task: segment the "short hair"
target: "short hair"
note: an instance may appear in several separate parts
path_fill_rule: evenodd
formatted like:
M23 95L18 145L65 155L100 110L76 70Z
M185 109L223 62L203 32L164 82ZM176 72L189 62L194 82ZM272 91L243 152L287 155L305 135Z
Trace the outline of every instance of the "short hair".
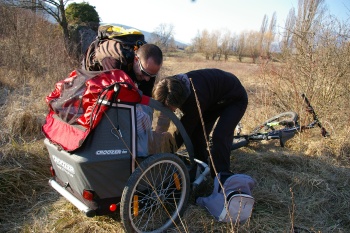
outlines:
M175 76L169 76L171 77L166 77L160 80L155 87L153 91L153 97L156 101L157 100L167 106L171 106L173 107L180 108L182 105L186 100L189 94L188 89L185 84L178 79L175 78Z
M144 44L138 49L136 53L138 57L146 61L150 58L152 58L157 65L162 65L163 59L163 55L161 50L157 45L153 44Z

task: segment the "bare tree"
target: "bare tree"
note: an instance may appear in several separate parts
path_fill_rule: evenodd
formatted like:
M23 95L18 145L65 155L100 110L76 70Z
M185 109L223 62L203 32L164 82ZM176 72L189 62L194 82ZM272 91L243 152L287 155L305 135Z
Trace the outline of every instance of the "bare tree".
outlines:
M228 59L229 54L232 52L233 44L233 38L231 36L231 32L229 30L225 30L225 31L222 36L220 45L222 53L224 56L225 61L229 60Z
M311 55L313 50L313 46L312 45L314 41L317 30L320 26L321 19L322 19L324 9L322 8L322 4L324 4L324 0L299 0L298 11L297 19L293 35L294 36L293 40L295 48L297 49L299 53L303 54L307 54Z
M196 48L196 51L204 54L206 59L209 60L210 56L210 50L209 52L210 44L210 32L209 34L208 30L205 29L201 32L198 32L196 37L192 40L193 47Z
M196 37L193 38L191 44L191 46L193 50L193 52L200 52L202 50L201 45L201 35L200 31L197 31L197 33Z
M171 24L160 24L155 30L152 34L151 41L156 44L164 50L166 51L172 46L174 46L174 26Z
M269 60L271 57L271 47L272 43L275 39L276 33L276 23L277 19L276 16L276 12L274 12L271 19L270 23L269 28L265 36L265 43L266 41L265 50L265 54L268 58Z
M268 23L268 17L265 15L263 19L260 31L260 35L258 45L260 52L260 57L263 59L268 60L270 59L270 55L271 45L274 40L275 36L276 20L276 12L274 12L272 18L270 22L269 27L267 27Z
M219 41L221 34L222 33L218 30L214 30L216 31L211 32L209 38L209 47L207 48L209 51L211 55L211 59L214 60L218 55L218 59L220 59L221 53L221 49L219 47Z
M256 63L257 59L260 55L260 33L256 31L251 31L247 34L246 41L246 49L248 54L252 59L253 63Z
M234 50L236 53L240 62L242 62L243 61L244 53L246 49L246 37L247 37L246 33L242 32L238 37L238 40L237 38L235 48Z
M210 52L208 48L210 47L210 35L208 30L203 30L201 36L200 42L200 46L201 50L200 51L205 54L206 59L209 60L210 56Z
M290 51L290 50L292 46L292 37L293 33L292 32L294 29L296 22L295 9L293 8L292 7L289 11L285 24L285 27L283 33L282 39L280 45L280 49L282 53L282 54L287 52Z
M259 38L258 45L260 52L260 56L263 56L264 54L264 38L267 31L268 19L267 15L265 14L263 18L263 19L260 29L260 33Z
M196 51L195 47L193 45L189 45L191 46L187 46L185 49L185 52L188 56L188 58L191 58Z

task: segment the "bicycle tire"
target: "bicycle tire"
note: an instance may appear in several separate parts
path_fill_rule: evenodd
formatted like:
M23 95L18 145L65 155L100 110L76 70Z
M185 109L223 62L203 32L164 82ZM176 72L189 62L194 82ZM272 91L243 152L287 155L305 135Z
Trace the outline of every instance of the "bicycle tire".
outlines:
M261 134L283 129L290 127L296 126L298 123L298 115L296 112L290 111L288 112L284 112L277 115L267 120L263 123L254 128L251 134Z
M166 154L157 154L150 157L143 161L137 169L130 176L122 195L120 209L120 216L126 232L163 232L175 224L178 219L183 213L189 197L190 187L190 182L188 170L183 161L177 155L164 153Z

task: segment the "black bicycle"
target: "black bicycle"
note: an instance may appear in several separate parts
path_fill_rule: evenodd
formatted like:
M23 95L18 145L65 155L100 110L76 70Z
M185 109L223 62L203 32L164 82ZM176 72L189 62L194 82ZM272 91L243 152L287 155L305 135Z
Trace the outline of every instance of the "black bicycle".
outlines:
M308 124L304 125L300 125L299 118L298 114L293 111L284 112L277 115L269 119L263 123L254 128L251 133L244 135L241 134L242 128L240 124L236 127L237 135L234 135L232 150L234 150L242 147L248 145L250 141L256 141L276 139L279 140L281 147L284 147L286 142L290 139L294 137L296 133L302 132L308 129L311 129L317 127L321 128L321 135L328 138L329 134L323 126L319 120L317 115L314 109L311 105L305 94L302 94L303 102L305 103L307 112L312 115L313 121Z
M305 125L301 125L299 121L299 117L297 113L293 111L289 111L281 113L275 116L270 118L263 123L254 128L249 134L241 134L242 128L240 122L236 128L236 135L234 135L231 150L235 150L248 145L251 141L274 140L279 140L280 146L284 147L286 142L294 137L296 134L312 128L319 127L321 130L321 135L328 138L329 134L323 126L319 120L317 115L314 109L311 105L305 94L302 94L303 102L305 103L306 111L311 114L313 119L310 123ZM194 189L204 180L209 173L209 168L207 164L200 161L196 161L199 166L199 172L197 172L196 180L192 184L192 188ZM178 151L177 154L183 155L187 153L186 150ZM209 139L209 147L212 143L210 137Z

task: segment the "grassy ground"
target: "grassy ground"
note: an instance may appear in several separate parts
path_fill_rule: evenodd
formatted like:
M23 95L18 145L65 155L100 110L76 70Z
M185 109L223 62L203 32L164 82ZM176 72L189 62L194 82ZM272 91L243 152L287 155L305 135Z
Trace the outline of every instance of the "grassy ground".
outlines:
M350 190L349 141L346 134L334 135L326 140L319 135L319 131L316 129L302 135L298 135L283 148L274 142L253 143L248 147L233 151L231 161L232 171L251 175L258 183L252 193L256 201L251 219L244 225L240 226L216 222L206 210L195 205L194 195L209 195L212 190L212 180L210 179L203 183L197 193L193 194L182 219L182 224L168 232L309 232L350 232ZM86 217L48 186L49 170L49 160L39 132L42 123L47 112L44 98L54 87L55 80L32 80L33 86L40 81L48 83L39 89L41 93L30 105L21 90L14 96L4 95L7 103L1 106L3 115L0 157L0 232L123 232L119 216ZM160 76L165 76L200 68L219 68L236 74L248 90L249 106L242 121L244 130L248 131L258 123L277 112L266 97L266 77L262 78L262 69L260 65L247 62L241 63L233 61L206 61L199 55L189 56L167 56ZM333 144L343 144L342 148L335 150ZM3 93L5 85L1 85ZM321 122L324 116L320 115Z

